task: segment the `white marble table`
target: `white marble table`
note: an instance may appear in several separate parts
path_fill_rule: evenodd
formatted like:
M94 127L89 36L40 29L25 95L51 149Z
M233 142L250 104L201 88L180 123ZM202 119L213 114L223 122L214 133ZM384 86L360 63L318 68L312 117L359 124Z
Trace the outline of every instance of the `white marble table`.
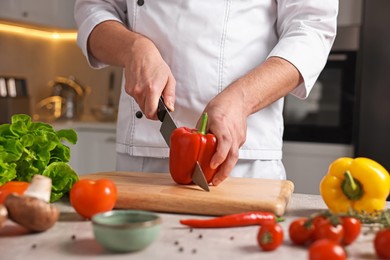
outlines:
M9 221L0 231L0 259L8 260L19 259L39 260L48 259L142 259L238 259L307 259L308 250L301 247L293 246L288 237L288 226L293 219L300 216L307 216L326 208L320 196L316 195L293 194L285 216L285 221L281 223L284 229L285 238L283 245L273 252L263 252L258 248L256 238L258 227L254 226L238 228L210 229L189 229L179 224L179 219L193 217L188 215L160 213L163 221L161 232L157 240L150 246L142 251L131 253L112 253L102 248L94 239L91 222L83 220L76 214L67 202L56 203L61 211L61 217L54 227L44 233L29 234L22 228ZM347 247L349 259L376 259L372 240L374 235L360 235L357 241Z

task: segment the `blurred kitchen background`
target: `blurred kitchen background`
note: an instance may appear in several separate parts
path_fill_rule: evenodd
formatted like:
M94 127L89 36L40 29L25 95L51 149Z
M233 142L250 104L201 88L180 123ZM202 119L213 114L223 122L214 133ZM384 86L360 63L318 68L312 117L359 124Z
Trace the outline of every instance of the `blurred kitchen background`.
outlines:
M63 119L83 119L94 120L93 115L102 116L97 109L102 108L103 113L107 105L117 108L122 72L120 68L111 67L100 70L95 70L90 68L76 43L76 27L73 16L74 0L1 0L0 5L0 86L3 90L0 95L4 97L4 81L16 79L16 87L20 86L18 95L28 95L29 110L32 115L39 116L44 120ZM13 109L23 109L18 105ZM114 120L111 116L104 119ZM58 109L63 110L60 116ZM54 96L59 98L47 99Z
M71 165L79 174L114 170L115 162L115 123L123 69L116 67L110 67L100 70L95 70L90 68L76 43L76 27L73 17L74 0L1 0L0 5L0 123L6 122L13 113L30 113L35 119L51 122L58 128L73 128L77 130L79 137L78 145L72 147L72 156ZM390 22L390 0L340 0L340 8L338 20L338 35L326 66L308 99L303 102L292 96L286 97L285 110L284 160L288 178L294 182L296 192L318 194L318 186L330 163L335 159L342 156L365 156L376 160L390 170L390 122L390 90L389 86L390 51L388 26Z

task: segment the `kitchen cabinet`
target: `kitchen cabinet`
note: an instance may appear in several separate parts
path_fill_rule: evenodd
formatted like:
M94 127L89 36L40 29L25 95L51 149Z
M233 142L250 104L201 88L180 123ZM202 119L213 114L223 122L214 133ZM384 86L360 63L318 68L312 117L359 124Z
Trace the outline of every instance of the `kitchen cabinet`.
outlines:
M75 29L76 25L74 19L73 9L75 0L2 0L0 3L0 19L20 23L24 23L41 26L65 29Z
M98 172L114 171L116 162L116 123L86 122L69 122L63 123L59 122L53 124L56 130L68 128L74 129L77 132L78 138L76 145L67 144L71 150L71 158L69 164L76 172L79 175Z
M108 171L114 171L115 169L116 156L115 145L115 132L103 130L87 129L81 128L77 130L79 141L74 147L71 147L72 156L70 162L71 167L80 175L90 173Z
M283 147L283 162L286 170L287 178L295 184L294 192L310 194L319 194L319 185L323 177L327 172L329 165L335 160L340 157L353 157L354 150L352 145L338 144L313 143L305 142L293 142L285 141Z

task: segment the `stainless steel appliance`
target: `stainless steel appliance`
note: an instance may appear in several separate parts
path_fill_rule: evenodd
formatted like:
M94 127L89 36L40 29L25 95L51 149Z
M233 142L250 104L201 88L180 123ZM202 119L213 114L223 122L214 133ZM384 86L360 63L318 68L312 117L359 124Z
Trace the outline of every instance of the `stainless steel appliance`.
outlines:
M67 78L62 77L58 77L53 80L48 83L48 84L52 89L53 96L60 96L63 100L63 108L61 117L68 119L78 119L83 111L83 100L86 93L86 89L82 85L77 82L75 78L71 77Z
M30 114L30 102L28 94L26 79L22 78L8 77L4 76L0 76L0 124L6 123L10 123L12 115L17 114Z
M328 60L309 96L306 100L301 100L291 95L287 96L285 100L284 114L285 124L284 140L289 141L297 141L323 143L348 144L352 143L353 133L355 98L356 57L358 51L352 50L339 50L330 52Z
M75 120L79 119L83 112L84 100L85 96L90 93L90 87L81 85L74 77L56 77L55 79L50 81L48 85L52 90L52 95L49 97L42 100L37 104L37 108L38 114L39 119L47 121L51 121L59 119L70 119Z
M359 48L359 39L360 29L358 25L338 26L338 34L326 64L307 100L302 100L290 95L285 100L284 116L285 122L283 149L283 162L286 169L287 177L294 182L297 192L313 194L319 194L318 184L326 173L331 162L340 157L354 157L354 142L356 131L354 125L356 121L356 82L357 60Z

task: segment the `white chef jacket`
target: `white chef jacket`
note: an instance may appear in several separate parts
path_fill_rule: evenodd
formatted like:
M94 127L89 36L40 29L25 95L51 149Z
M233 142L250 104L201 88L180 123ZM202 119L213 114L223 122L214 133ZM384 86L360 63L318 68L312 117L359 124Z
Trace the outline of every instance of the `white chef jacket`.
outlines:
M144 35L152 40L169 66L176 80L176 97L175 110L172 114L178 126L194 127L204 108L209 101L231 83L257 66L270 56L277 56L287 60L297 68L305 81L291 93L302 99L306 98L325 64L336 34L336 21L338 10L338 0L215 0L211 1L201 0L107 0L103 1L77 0L75 6L75 18L79 28L78 43L91 66L95 68L107 66L90 55L87 49L87 39L93 28L104 20L115 20L123 23L131 30ZM137 156L165 158L169 156L169 149L159 131L161 122L136 117L139 107L132 97L126 94L122 86L119 109L117 131L117 152ZM260 111L249 116L247 120L247 138L239 152L239 159L281 160L282 156L283 115L283 97Z

